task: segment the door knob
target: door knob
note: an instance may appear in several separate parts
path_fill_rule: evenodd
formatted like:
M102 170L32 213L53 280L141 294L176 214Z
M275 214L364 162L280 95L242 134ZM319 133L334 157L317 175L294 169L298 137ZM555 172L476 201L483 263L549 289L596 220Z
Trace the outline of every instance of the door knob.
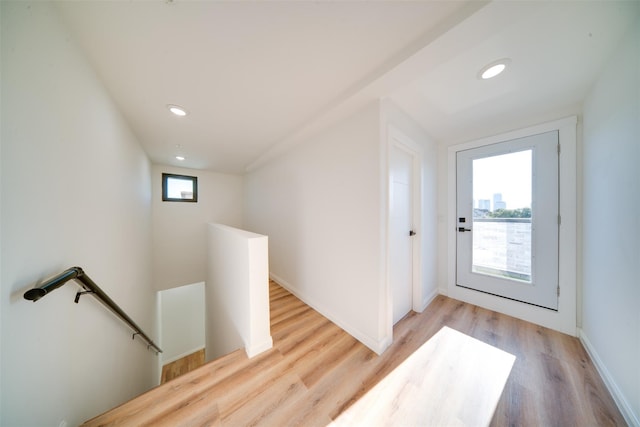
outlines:
M472 230L467 228L461 227L459 227L458 230L460 232L470 231Z
M413 236L416 235L416 232L412 230L409 231L409 236Z

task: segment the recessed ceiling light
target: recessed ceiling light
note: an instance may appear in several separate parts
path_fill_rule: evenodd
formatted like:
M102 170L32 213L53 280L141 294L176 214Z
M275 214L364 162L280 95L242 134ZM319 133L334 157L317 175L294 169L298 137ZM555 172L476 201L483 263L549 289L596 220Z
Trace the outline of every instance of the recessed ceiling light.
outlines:
M175 159L180 161L184 161L185 159L185 157L183 156L178 156L180 155L176 156L175 155Z
M491 63L482 68L478 73L478 77L485 80L493 78L502 73L510 62L510 59L506 58Z
M169 110L171 112L175 115L180 116L185 116L187 115L187 111L183 108L179 106L170 104L166 106Z

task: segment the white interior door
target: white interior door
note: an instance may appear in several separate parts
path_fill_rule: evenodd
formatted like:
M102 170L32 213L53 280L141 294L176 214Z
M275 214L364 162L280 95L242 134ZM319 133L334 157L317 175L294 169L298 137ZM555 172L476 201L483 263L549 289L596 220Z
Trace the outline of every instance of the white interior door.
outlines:
M399 146L393 145L390 151L390 244L389 265L390 271L389 275L392 292L393 306L393 323L395 324L412 309L413 297L413 244L412 240L413 230L413 156Z
M556 310L558 306L558 232L559 228L558 165L558 131L546 133L457 152L457 196L456 285Z

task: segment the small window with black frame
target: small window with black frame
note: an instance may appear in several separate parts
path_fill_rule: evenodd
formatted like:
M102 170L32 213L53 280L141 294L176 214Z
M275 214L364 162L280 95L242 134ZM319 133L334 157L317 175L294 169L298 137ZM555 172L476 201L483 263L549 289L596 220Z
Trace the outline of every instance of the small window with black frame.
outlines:
M162 201L179 202L197 202L198 196L197 181L197 177L191 176L164 173L162 173Z

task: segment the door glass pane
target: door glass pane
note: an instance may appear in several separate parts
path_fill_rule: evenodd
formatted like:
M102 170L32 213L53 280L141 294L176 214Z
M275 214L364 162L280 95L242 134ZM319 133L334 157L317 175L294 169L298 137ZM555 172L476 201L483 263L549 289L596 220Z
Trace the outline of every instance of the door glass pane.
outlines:
M532 259L531 246L532 190L532 149L483 158L473 160L473 235L472 272L531 283Z

